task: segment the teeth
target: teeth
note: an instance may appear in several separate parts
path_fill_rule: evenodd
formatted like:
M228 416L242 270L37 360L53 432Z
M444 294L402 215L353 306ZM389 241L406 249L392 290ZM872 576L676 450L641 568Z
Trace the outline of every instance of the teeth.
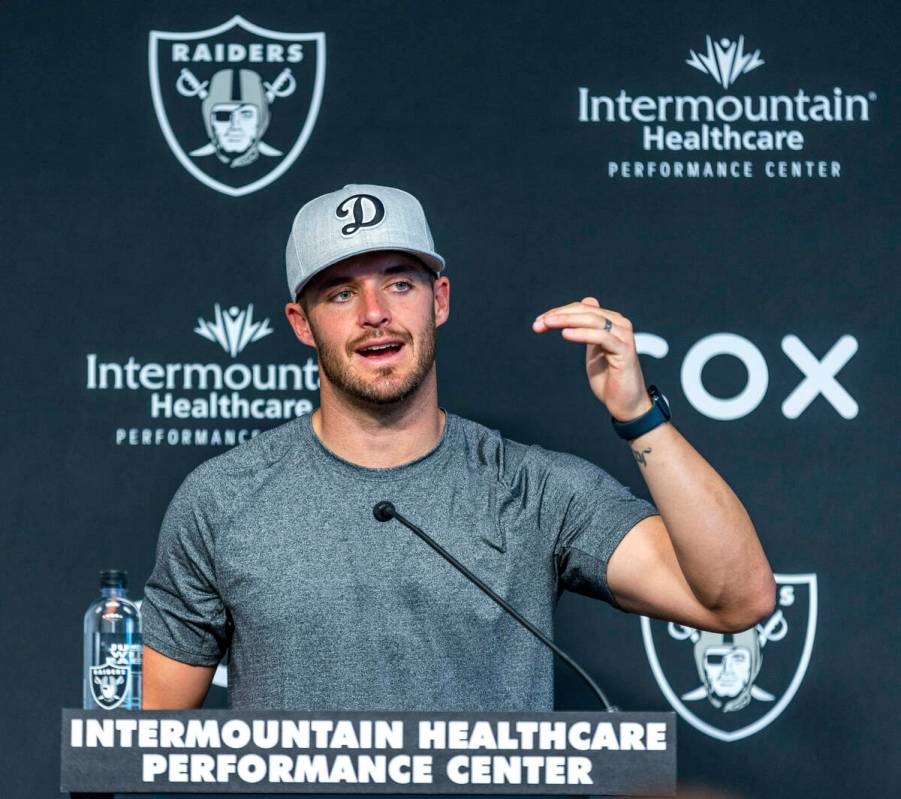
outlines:
M396 344L388 344L386 345L373 346L365 348L368 351L372 351L383 350L399 346Z

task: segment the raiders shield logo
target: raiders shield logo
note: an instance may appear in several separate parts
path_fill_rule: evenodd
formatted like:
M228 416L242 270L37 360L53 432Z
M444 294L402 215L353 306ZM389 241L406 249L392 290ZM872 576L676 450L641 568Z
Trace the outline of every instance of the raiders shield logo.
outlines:
M119 665L110 657L105 664L90 667L90 681L92 695L97 704L104 709L109 710L116 708L124 701L129 687L129 668L125 665Z
M813 646L817 615L817 582L815 574L777 575L777 605L773 614L750 630L732 634L713 633L641 617L644 644L653 673L667 700L683 719L701 732L723 741L731 742L753 735L776 719L794 697L806 672Z
M325 33L286 33L260 28L237 15L216 28L191 32L150 31L149 41L149 76L153 103L160 126L172 152L189 173L209 187L231 196L244 196L270 184L288 170L305 147L319 114L325 76Z

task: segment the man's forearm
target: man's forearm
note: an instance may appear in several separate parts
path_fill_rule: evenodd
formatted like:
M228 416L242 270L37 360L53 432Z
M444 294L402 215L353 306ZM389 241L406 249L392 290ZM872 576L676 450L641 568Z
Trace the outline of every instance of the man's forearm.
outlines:
M727 615L750 606L765 609L773 602L775 588L771 570L751 520L740 501L728 485L671 423L665 423L630 442L633 454L669 534L681 569L696 598L709 610Z
M619 559L614 551L608 566L608 579L626 608L659 616L689 618L727 629L749 626L771 612L776 597L773 576L749 516L730 488L668 421L631 442L634 454L662 518L639 522L643 529L619 552L630 553ZM601 306L597 298L588 296L579 301L549 309L535 318L531 328L538 334L558 329L565 340L585 344L586 371L591 391L616 420L637 419L651 407L640 364L632 321L616 311ZM650 581L647 574L656 570Z

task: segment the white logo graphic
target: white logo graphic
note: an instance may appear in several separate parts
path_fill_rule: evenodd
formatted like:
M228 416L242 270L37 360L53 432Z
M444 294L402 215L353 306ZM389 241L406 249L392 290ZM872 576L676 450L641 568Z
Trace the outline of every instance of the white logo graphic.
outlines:
M257 322L253 321L253 304L249 304L245 311L233 306L223 313L220 304L216 303L214 307L214 321L209 321L198 317L198 325L193 331L211 341L220 345L230 356L235 357L250 343L258 340L274 332L270 326L268 318Z
M771 179L833 179L842 177L843 161L821 157L813 147L816 131L824 125L871 122L871 106L877 99L876 91L848 93L838 84L816 92L802 86L792 86L775 93L736 94L734 85L738 78L765 64L758 50L746 53L744 36L716 39L706 36L706 50L691 50L685 64L713 78L721 89L691 94L675 86L670 90L647 92L635 87L595 92L587 85L578 86L577 118L580 123L631 125L639 135L635 146L640 147L641 158L624 151L607 161L607 177L630 180L752 179L759 176ZM780 77L771 72L770 79L775 82ZM851 402L844 402L844 408L850 412Z
M858 404L842 385L834 377L858 350L858 343L855 337L845 334L835 343L820 361L796 335L786 335L782 341L782 348L785 353L805 375L805 379L799 384L785 400L782 405L783 414L790 419L797 418L820 393L833 405L843 418L851 419L857 416Z
M675 624L641 618L642 634L648 659L659 686L669 702L684 720L703 733L723 741L731 742L753 735L776 719L794 697L806 672L814 641L817 613L817 582L815 574L775 576L779 591L777 609L768 619L751 629L735 634L713 633ZM662 662L666 663L670 678L664 672Z
M131 644L111 643L109 647L103 664L89 667L92 696L97 704L108 711L120 706L128 694L131 682L130 665L134 663L140 663L140 648Z
M696 410L709 418L726 421L742 418L757 409L766 394L770 382L768 365L760 349L752 342L737 334L722 332L703 337L687 351L681 369L681 383L685 397ZM783 415L790 419L798 418L820 395L845 419L853 419L858 415L859 405L847 390L835 377L858 350L859 344L853 335L843 334L820 360L797 335L789 334L782 338L782 350L804 375L803 379L785 399L781 406ZM708 363L719 355L734 358L744 366L747 376L744 388L733 397L717 397L709 391L703 380L703 372ZM659 359L669 354L669 343L659 335L647 332L637 332L635 336L637 353Z
M258 73L246 69L236 70L226 69L215 72L210 81L200 82L187 67L183 67L176 82L176 88L183 97L196 97L203 102L203 119L210 142L190 152L192 158L216 155L219 161L233 168L246 166L254 162L261 154L270 157L282 156L283 152L265 143L262 138L269 121L270 106L276 98L291 96L296 88L296 81L290 69L286 67L271 84L262 80Z
M212 189L237 198L267 186L288 170L303 150L313 130L321 104L325 75L325 33L282 33L257 26L237 15L221 25L207 30L187 32L150 31L149 39L149 75L154 108L166 141L177 159L193 176Z
M706 38L707 49L705 54L700 55L693 50L690 51L691 57L686 60L687 64L713 77L724 89L728 89L731 84L741 75L749 72L765 63L760 57L760 50L748 55L744 51L744 36L739 36L737 42L724 38L714 43L708 34Z

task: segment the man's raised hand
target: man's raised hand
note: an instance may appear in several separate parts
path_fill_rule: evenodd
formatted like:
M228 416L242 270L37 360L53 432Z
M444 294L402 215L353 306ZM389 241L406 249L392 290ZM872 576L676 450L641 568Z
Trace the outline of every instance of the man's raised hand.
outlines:
M629 421L640 416L652 407L645 385L636 349L632 323L620 313L602 307L595 297L585 297L580 301L550 309L539 315L533 323L533 330L539 334L558 328L565 339L586 344L586 370L592 392L607 408L613 417L620 421Z

